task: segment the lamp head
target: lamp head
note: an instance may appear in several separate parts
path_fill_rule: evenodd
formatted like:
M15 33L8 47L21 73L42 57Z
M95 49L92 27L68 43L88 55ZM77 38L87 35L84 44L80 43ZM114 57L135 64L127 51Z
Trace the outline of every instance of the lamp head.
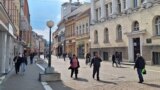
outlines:
M50 20L51 21L47 21L47 25L50 29L51 28L54 26L54 22Z

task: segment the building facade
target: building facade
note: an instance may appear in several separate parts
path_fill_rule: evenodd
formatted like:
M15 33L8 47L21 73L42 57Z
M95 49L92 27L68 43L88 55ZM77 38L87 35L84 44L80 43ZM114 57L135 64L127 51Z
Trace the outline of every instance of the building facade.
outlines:
M91 25L90 30L92 54L93 55L95 51L98 51L103 59L106 60L111 60L111 58L112 54L116 52L116 51L120 53L122 61L134 62L136 58L136 54L139 53L145 58L147 64L160 64L160 27L159 29L160 25L159 23L160 19L160 5L158 0L91 0Z
M20 21L20 40L23 44L24 52L26 52L28 55L30 53L31 49L30 50L31 44L32 28L30 24L30 15L28 3L28 0L21 0L21 5L20 6L21 10L20 15L21 16Z
M90 25L90 11L89 7L90 8L88 4L88 10L85 11L80 13L76 16L76 23L75 27L76 41L76 54L79 58L83 58L87 55L86 54L90 52L90 45L89 38L90 40L90 35L89 31L90 33L90 27L89 29Z
M16 53L18 53L18 47L17 49L18 41L19 24L19 4L20 2L16 0L0 0L0 74L8 73L11 69L13 66L13 59Z
M65 19L65 31L66 45L66 49L65 49L67 53L74 54L76 54L78 57L78 53L77 52L81 50L82 52L80 53L79 53L83 58L84 54L83 56L83 45L79 47L80 46L76 47L77 46L76 43L76 37L77 39L76 33L78 25L79 25L80 28L81 26L82 21L77 21L78 18L77 18L79 14L87 10L88 8L89 10L90 5L87 3L85 3L83 4L68 15L67 16ZM76 28L76 24L77 22L77 26ZM85 32L81 33L84 34L84 33ZM80 50L77 50L78 49Z

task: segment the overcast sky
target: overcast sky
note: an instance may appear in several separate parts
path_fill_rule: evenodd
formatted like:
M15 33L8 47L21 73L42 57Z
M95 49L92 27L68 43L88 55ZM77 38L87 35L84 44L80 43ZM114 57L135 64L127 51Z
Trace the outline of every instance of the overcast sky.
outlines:
M47 40L49 40L49 31L46 25L46 23L49 19L50 20L54 21L55 25L52 29L52 32L54 32L54 31L57 27L58 26L56 24L60 21L61 17L61 4L65 2L67 2L70 0L28 0L29 7L31 18L31 25L33 29L33 31L34 31L39 34L45 36L43 37ZM91 0L79 0L81 2L88 2ZM74 2L78 0L73 0L72 0Z

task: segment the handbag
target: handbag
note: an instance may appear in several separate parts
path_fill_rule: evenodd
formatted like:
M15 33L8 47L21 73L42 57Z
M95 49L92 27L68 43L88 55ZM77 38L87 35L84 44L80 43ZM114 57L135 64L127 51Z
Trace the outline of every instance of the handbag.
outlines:
M145 68L143 70L142 68L142 73L143 75L147 74L147 72Z

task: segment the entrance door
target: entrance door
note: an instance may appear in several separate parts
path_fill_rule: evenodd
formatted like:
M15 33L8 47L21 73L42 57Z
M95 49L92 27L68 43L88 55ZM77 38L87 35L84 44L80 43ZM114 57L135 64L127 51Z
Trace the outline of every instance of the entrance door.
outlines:
M136 59L136 54L139 53L140 53L140 38L133 38L133 44L134 56L134 62Z

